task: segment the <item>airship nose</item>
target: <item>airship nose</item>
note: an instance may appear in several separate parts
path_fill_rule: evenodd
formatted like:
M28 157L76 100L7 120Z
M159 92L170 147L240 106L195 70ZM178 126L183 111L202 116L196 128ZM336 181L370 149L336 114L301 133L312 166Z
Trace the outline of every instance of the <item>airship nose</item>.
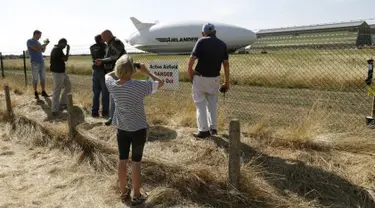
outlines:
M246 29L245 28L244 36L245 36L249 39L251 40L256 39L256 35L253 31Z
M239 42L249 44L253 43L256 39L256 35L253 31L243 28L237 33L236 41Z

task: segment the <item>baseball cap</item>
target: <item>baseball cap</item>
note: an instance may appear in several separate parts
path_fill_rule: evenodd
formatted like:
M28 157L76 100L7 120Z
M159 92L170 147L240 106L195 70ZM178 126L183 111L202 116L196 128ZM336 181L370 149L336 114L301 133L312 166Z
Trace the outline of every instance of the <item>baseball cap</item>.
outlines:
M207 24L204 24L202 28L202 32L207 33L211 32L216 30L214 25L210 23L205 23Z

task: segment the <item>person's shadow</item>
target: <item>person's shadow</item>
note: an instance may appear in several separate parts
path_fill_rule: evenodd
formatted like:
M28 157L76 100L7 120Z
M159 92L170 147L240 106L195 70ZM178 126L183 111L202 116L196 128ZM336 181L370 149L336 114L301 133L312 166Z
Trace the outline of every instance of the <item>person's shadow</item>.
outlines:
M277 157L270 156L262 153L247 145L248 144L241 143L242 158L244 163L251 161L255 164L254 165L262 167L266 171L264 178L271 184L280 190L287 190L300 196L310 201L316 200L320 205L330 207L366 207L371 208L375 207L375 203L368 191L361 187L355 185L344 178L320 168L307 165L303 162L298 160L287 160ZM211 137L212 140L219 146L227 150L228 146L228 138L216 137Z
M47 117L47 118L43 120L46 121L52 122L50 121L64 122L67 120L68 116L67 110L63 112L60 112L58 116L55 117L53 116L52 115L51 109L52 103L51 99L48 97L44 97L44 101L40 99L40 100L37 101L37 104L41 106L42 110L46 113ZM72 113L73 123L73 127L75 127L85 121L84 113L81 108L78 107L73 105Z
M47 116L47 118L43 120L46 121L48 121L64 119L66 117L64 116L60 116L58 117L59 119L53 117L52 114L51 110L52 102L50 98L48 97L43 97L44 100L40 99L39 98L36 102L36 104L41 106L41 108L45 113Z
M147 141L152 142L158 141L165 142L170 141L168 140L173 140L177 138L177 132L174 130L161 126L150 126L148 130L148 137Z

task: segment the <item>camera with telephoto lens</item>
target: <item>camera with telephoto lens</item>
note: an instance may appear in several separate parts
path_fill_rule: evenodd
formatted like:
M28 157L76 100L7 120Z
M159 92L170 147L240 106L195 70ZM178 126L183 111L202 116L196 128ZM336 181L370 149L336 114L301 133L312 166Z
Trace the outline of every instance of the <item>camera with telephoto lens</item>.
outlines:
M141 68L141 64L139 63L133 63L133 67L135 68L139 68L137 69Z
M374 63L374 59L372 57L368 60L367 61L368 64L373 64Z
M222 93L226 93L228 90L225 85L222 85L219 89L220 92Z

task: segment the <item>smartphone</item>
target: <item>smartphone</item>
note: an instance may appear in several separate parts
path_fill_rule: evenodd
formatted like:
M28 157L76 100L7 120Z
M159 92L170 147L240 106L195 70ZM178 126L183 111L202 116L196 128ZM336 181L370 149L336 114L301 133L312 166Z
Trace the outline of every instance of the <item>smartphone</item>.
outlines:
M136 68L141 68L141 67L140 63L133 63L133 67Z

